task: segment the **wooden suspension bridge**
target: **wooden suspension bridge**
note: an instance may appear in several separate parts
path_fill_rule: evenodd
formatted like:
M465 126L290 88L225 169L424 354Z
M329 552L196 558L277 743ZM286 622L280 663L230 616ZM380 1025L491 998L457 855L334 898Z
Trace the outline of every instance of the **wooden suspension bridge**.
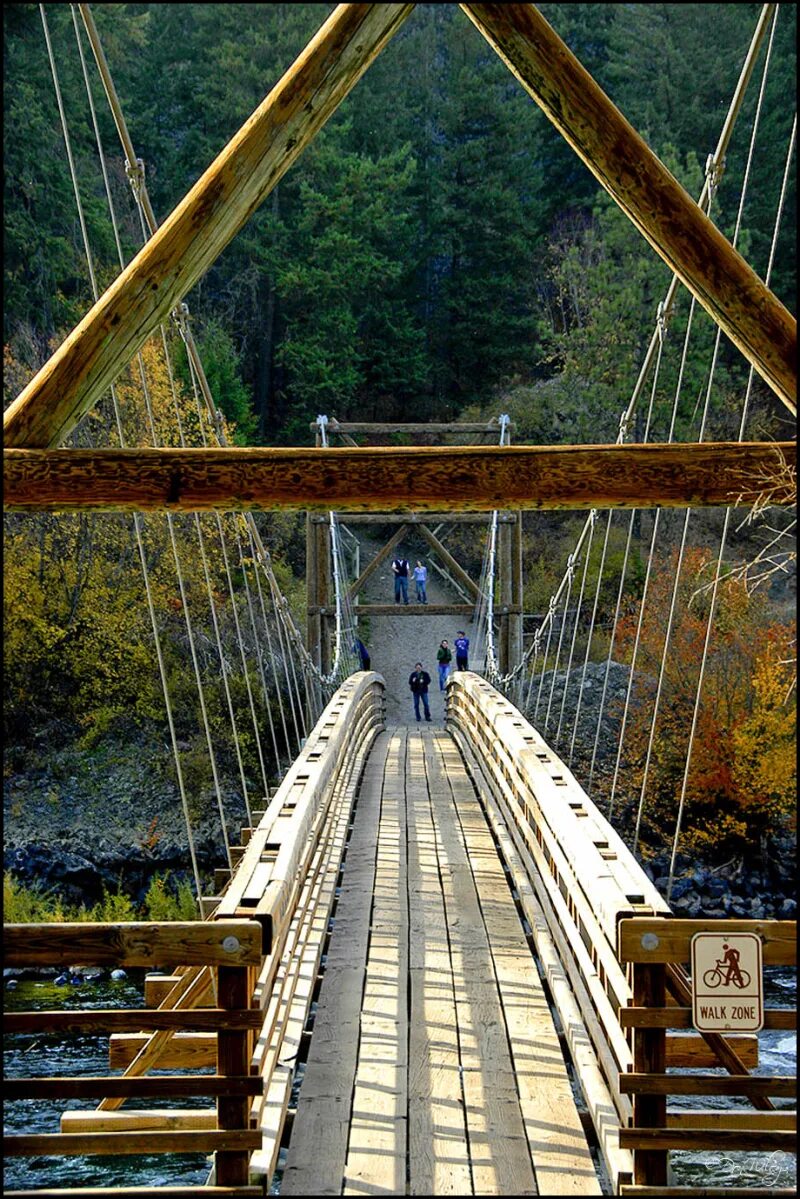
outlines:
M70 1189L68 1194L265 1194L285 1147L282 1192L301 1194L692 1194L699 1190L669 1184L670 1149L795 1150L796 1116L773 1102L795 1096L794 1077L756 1075L757 1036L693 1032L689 942L696 931L754 932L767 966L797 963L792 921L677 921L626 846L541 735L503 695L477 674L463 671L448 681L445 729L386 728L381 675L360 671L337 688L278 787L254 812L198 923L5 926L5 965L113 964L148 968L144 1010L9 1013L7 1032L108 1033L113 1076L6 1080L7 1099L98 1098L96 1112L64 1112L60 1133L5 1137L7 1155L214 1153L212 1179L195 1188ZM646 507L730 504L741 491L741 478L771 465L775 446L756 443L574 447L480 446L412 449L58 449L161 320L169 315L342 100L414 6L340 4L295 65L5 414L4 498L9 511L306 509L312 545L314 512L469 513L549 507ZM635 224L790 410L794 411L796 322L662 165L530 4L461 6ZM504 666L522 652L517 572L509 577ZM327 601L316 568L309 637L322 668ZM753 1107L679 1109L669 1098L744 1096ZM795 1011L769 1008L765 1028L794 1028ZM167 1098L214 1099L196 1110L161 1106ZM128 1098L155 1100L148 1110L125 1110ZM413 461L414 492L400 485ZM57 1195L54 1188L8 1194Z

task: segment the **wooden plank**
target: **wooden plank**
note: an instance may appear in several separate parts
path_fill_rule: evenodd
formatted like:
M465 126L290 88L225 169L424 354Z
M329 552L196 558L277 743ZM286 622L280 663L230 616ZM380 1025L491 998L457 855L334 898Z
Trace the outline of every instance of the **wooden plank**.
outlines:
M224 1011L220 1009L201 1008L185 1010L137 1009L98 1009L79 1011L9 1012L4 1015L4 1028L7 1033L39 1032L70 1033L85 1035L93 1033L106 1034L117 1032L140 1031L143 1027L166 1030L189 1030L199 1032L215 1032L221 1028L254 1029L260 1027L262 1016L257 1010Z
M379 603L357 603L350 606L355 617L389 616L393 617L452 616L468 622L473 620L475 612L475 605L462 603L420 604L410 598L409 604Z
M60 1123L62 1133L130 1131L152 1130L156 1131L175 1130L181 1131L217 1128L217 1114L215 1108L195 1109L147 1109L116 1111L66 1111L61 1114Z
M434 826L419 739L409 737L409 754L406 784L409 835L408 848L410 1025L408 1095L409 1193L423 1195L463 1195L472 1193L467 1135L461 1083L455 993Z
M774 1152L795 1153L797 1143L796 1132L715 1128L709 1130L664 1127L660 1128L643 1128L621 1129L620 1142L625 1147L637 1150L696 1150Z
M211 968L203 967L179 967L177 981L161 1002L159 1011L173 1010L189 1010L209 999L213 1003L213 978ZM125 1067L125 1076L141 1076L154 1066L168 1046L175 1031L171 1027L149 1034L148 1041L129 1065ZM113 1110L122 1106L124 1098L105 1097L99 1105L99 1110Z
M6 511L127 511L288 510L427 511L448 507L456 511L486 511L509 506L523 510L733 506L743 497L751 502L765 475L774 474L779 461L795 462L795 443L719 442L574 446L309 448L220 447L204 448L5 449L3 500ZM789 486L770 495L774 504L794 502Z
M179 981L181 977L179 974L167 974L156 973L146 975L144 985L144 1001L146 1007L158 1007L162 1001Z
M410 525L425 524L478 524L487 526L491 519L492 513L446 512L408 513L353 513L339 510L337 517L340 524L349 525L387 525L406 523ZM498 512L497 519L500 524L517 522L516 513ZM310 519L314 522L324 522L326 518L321 515L313 515Z
M494 973L510 1048L515 1091L539 1194L600 1194L600 1187L575 1103L556 1033L539 976L511 895L509 886L484 815L456 747L450 737L433 735L446 772L466 853L475 883L490 954L489 971ZM495 1129L487 1130L499 1156L505 1152ZM479 1071L464 1072L465 1086L479 1079ZM499 1177L500 1193L513 1193L506 1181ZM471 1134L470 1143L475 1178L475 1138ZM495 1058L485 1059L483 1069L496 1068ZM508 1122L501 1120L500 1135L508 1134ZM442 810L437 785L437 813Z
M663 919L633 918L620 921L618 945L620 960L638 962L684 963L689 961L692 936L700 932L712 932L724 935L740 932L753 933L761 938L764 965L795 965L797 960L796 920L688 919Z
M796 321L697 204L690 197L562 41L533 4L466 4L460 6L625 214L792 412L796 412Z
M406 1182L408 1041L407 1002L408 950L409 928L408 924L406 858L407 814L402 775L384 778L374 871L372 916L367 954L347 1154L343 1178L343 1194L385 1193L403 1194ZM405 759L405 734L394 737L398 763ZM344 931L336 928L335 937Z
M57 966L73 964L152 967L166 961L190 965L246 965L260 963L262 938L261 927L249 920L230 920L223 922L138 922L116 923L68 922L54 924L5 924L3 932L3 959L6 966L38 965Z
M650 1095L765 1095L791 1098L796 1096L796 1077L782 1076L734 1076L631 1073L620 1077L620 1086L624 1093Z
M332 418L329 423L329 431L337 433L353 432L378 434L409 433L433 433L437 435L444 433L497 433L499 429L497 421L493 419L488 422L464 422L460 421L450 422L339 422ZM317 428L316 422L311 422L309 427L312 432ZM513 421L508 426L513 429Z
M4 1080L4 1095L8 1099L97 1098L107 1096L119 1097L212 1096L228 1095L238 1097L259 1094L262 1088L261 1079L250 1075L226 1076L218 1075L162 1075L154 1077L96 1076L34 1078L22 1077Z
M476 1193L534 1194L536 1187L501 1001L498 992L492 955L460 822L454 808L453 783L443 767L437 735L417 735L424 747L431 815L435 832L450 947L471 1172ZM506 902L511 904L511 897L506 888ZM455 761L451 756L450 767L455 770Z
M158 1069L179 1069L183 1068L196 1069L216 1065L216 1037L213 1033L176 1033L158 1059ZM147 1033L113 1034L109 1039L109 1069L123 1069L131 1064L140 1051L146 1047L150 1039Z
M759 1129L772 1130L797 1131L797 1113L777 1111L764 1112L711 1109L667 1109L666 1119L666 1128L703 1128L707 1129L722 1128L753 1130Z
M207 1153L231 1150L241 1151L257 1148L260 1143L260 1134L257 1130L225 1131L200 1130L179 1132L165 1131L65 1134L38 1134L7 1136L3 1138L3 1153L9 1156L30 1156L121 1155L171 1153Z
M577 1075L599 1143L602 1158L613 1186L617 1187L621 1180L629 1181L632 1176L632 1154L620 1149L618 1141L619 1121L615 1098L610 1092L573 991L568 981L541 905L529 880L537 874L511 820L506 820L501 801L492 792L491 785L483 773L485 764L476 757L471 744L456 727L452 732L478 788L483 805L510 869L525 917L528 921L541 965L563 1027ZM630 1100L625 1097L624 1102L630 1112Z
M288 71L164 222L5 413L5 445L54 445L66 436L137 352L147 337L203 275L338 106L411 11L412 4L339 4Z
M702 1036L698 1034L685 1035L676 1033L666 1035L666 1068L711 1068L720 1065L719 1057L715 1051L707 1045ZM748 1069L758 1067L758 1037L754 1035L734 1034L724 1038L730 1047L735 1051L742 1066Z
M687 1007L671 1006L663 1008L654 1008L634 1006L619 1010L620 1025L624 1029L643 1027L680 1028L693 1028L692 1009ZM797 1012L793 1009L773 1009L767 1008L764 1012L764 1021L763 1028L767 1030L792 1030L796 1028L797 1020Z

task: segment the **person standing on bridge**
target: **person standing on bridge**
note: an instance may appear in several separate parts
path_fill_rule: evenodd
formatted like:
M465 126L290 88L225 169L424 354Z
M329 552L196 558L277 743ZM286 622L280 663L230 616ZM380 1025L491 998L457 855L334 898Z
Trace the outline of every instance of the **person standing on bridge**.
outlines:
M391 564L395 582L395 603L399 605L402 594L402 599L406 606L409 602L408 595L408 581L410 570L410 565L407 559L398 554Z
M413 573L416 589L416 597L417 601L427 605L426 585L427 579L427 567L418 559Z
M431 680L430 675L423 668L421 662L417 662L414 669L409 678L409 685L413 694L414 708L417 722L420 722L420 700L422 701L426 721L430 722L431 718L428 697L428 690Z
M458 632L454 642L454 646L456 653L456 670L468 670L468 662L469 640L465 635L464 630Z
M371 659L367 648L359 638L356 638L353 647L353 652L358 654L360 661L362 671L369 671L371 667Z
M441 641L437 654L437 658L439 675L439 681L440 691L444 691L445 683L449 673L452 660L452 653L449 647L447 639Z

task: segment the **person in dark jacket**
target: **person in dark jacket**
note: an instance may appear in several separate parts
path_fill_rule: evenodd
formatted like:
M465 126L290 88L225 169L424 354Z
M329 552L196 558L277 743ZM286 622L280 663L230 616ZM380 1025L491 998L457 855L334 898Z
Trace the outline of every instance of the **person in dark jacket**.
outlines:
M409 603L408 594L408 585L410 570L410 562L399 554L392 562L391 567L394 575L395 591L395 603L400 603L402 597L402 602L407 605Z
M371 667L371 660L367 648L361 640L356 638L353 647L353 652L359 655L361 666L362 671L369 671Z
M413 694L414 708L417 722L420 722L420 700L422 701L426 722L431 720L428 696L428 690L431 680L430 676L423 668L421 663L417 662L414 669L409 678L409 685Z
M459 670L468 670L468 662L469 640L465 635L464 630L458 632L454 642L454 646L456 653L456 668Z

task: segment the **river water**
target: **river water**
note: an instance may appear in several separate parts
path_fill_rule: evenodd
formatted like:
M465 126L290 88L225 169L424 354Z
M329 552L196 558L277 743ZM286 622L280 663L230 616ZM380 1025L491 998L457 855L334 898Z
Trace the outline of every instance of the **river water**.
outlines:
M201 1154L123 1156L6 1158L4 1165L4 1189L32 1189L37 1187L203 1185L208 1179L212 1159ZM714 1186L758 1186L766 1189L796 1186L796 1158L782 1153L675 1152L670 1156L675 1185ZM74 1037L23 1035L4 1038L5 1077L87 1076L109 1074L107 1037ZM143 972L131 972L125 980L88 982L78 987L56 986L52 980L21 980L15 989L5 989L6 1011L137 1007L143 1005ZM62 1111L96 1108L98 1100L73 1100L57 1102L27 1100L4 1103L4 1134L57 1133ZM759 1064L755 1074L796 1074L796 1041L793 1033L769 1030L759 1035ZM766 1006L791 1007L796 1003L796 972L777 968L765 970ZM746 1109L746 1101L705 1096L671 1098L670 1106L721 1108L733 1104ZM154 1100L128 1101L125 1108L154 1106ZM191 1098L183 1106L196 1107L210 1102ZM792 1106L790 1101L776 1101L776 1105Z

